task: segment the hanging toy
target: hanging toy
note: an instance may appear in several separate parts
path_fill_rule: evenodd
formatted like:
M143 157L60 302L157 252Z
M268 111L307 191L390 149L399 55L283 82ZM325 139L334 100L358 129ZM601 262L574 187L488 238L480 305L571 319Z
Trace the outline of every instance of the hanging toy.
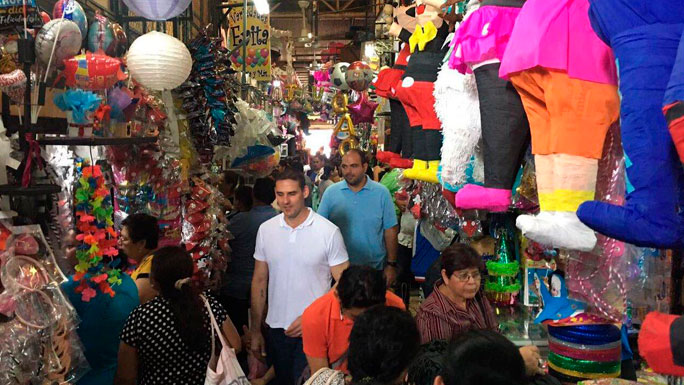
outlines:
M86 53L64 61L65 67L62 76L66 77L66 86L74 88L79 88L91 90L105 90L110 88L120 81L128 79L121 68L121 60L117 58L113 58L103 54L93 53Z

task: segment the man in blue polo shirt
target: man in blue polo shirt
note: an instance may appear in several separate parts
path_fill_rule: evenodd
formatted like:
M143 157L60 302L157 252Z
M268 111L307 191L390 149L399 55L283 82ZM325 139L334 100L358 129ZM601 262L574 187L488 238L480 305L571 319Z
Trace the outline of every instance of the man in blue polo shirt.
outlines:
M341 170L345 180L339 183L334 184L327 188L317 212L340 228L347 248L351 264L356 265L366 265L384 271L388 286L393 284L397 276L398 222L391 195L386 187L372 180L365 174L368 164L365 153L358 150L350 150L342 157Z

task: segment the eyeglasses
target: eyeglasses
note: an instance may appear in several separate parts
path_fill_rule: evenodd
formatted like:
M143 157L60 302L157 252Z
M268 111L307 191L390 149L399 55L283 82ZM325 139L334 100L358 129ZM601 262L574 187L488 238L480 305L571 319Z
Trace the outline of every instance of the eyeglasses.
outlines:
M465 282L469 281L470 278L473 278L474 281L479 281L481 278L481 274L478 270L477 272L464 272L457 274L452 275L460 282Z

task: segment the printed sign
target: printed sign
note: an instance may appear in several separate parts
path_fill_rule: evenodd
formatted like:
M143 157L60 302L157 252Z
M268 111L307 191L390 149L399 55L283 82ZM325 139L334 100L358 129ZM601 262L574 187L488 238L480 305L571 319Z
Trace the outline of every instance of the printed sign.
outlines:
M243 7L239 6L231 9L228 15L229 29L227 34L228 42L227 46L230 51L241 45L244 39L248 39L246 50L246 57L243 57L243 51L242 47L234 51L231 57L232 66L236 71L240 71L244 68L252 77L258 81L271 81L270 46L270 22L269 15L259 15L254 7L248 5L246 14L243 14ZM247 27L246 34L243 30L243 15L247 17Z

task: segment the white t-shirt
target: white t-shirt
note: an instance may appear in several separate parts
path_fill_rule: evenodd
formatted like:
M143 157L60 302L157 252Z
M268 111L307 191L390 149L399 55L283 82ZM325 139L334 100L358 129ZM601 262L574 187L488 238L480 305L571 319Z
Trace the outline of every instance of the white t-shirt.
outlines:
M303 312L310 304L330 290L332 278L330 269L349 260L340 229L331 222L309 209L310 213L306 220L296 228L292 228L284 221L284 213L265 222L260 226L257 236L254 258L268 264L269 273L268 284L268 311L266 322L270 327L287 329Z

